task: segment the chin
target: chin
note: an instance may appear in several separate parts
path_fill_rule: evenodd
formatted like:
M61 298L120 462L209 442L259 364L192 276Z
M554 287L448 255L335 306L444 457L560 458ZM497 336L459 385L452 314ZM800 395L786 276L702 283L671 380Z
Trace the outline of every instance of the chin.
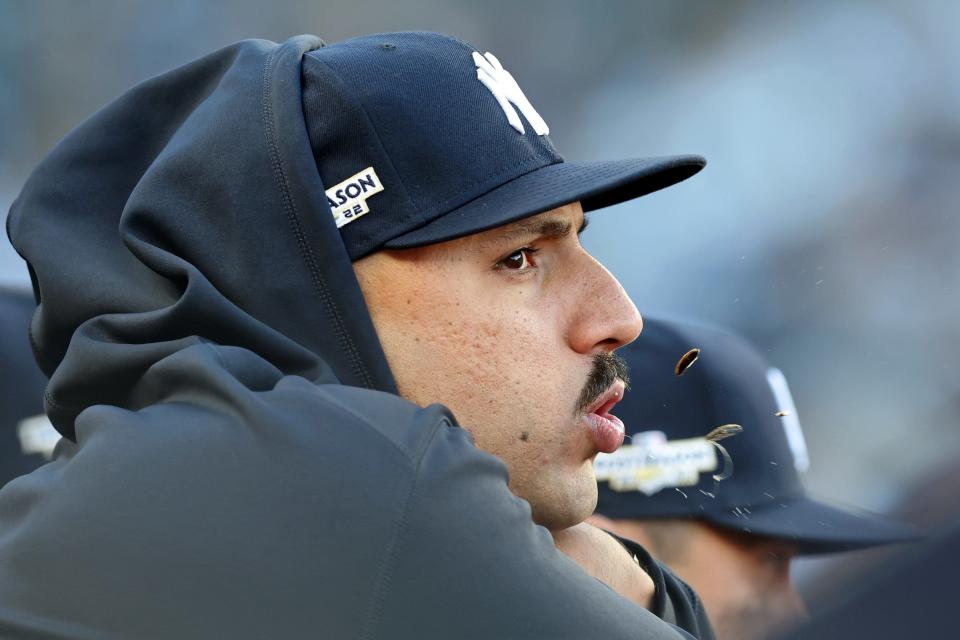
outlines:
M586 478L590 482L585 482L580 478L571 481L567 486L565 491L560 491L558 486L551 487L552 490L546 491L543 499L535 500L527 500L531 503L533 519L536 523L550 530L556 531L568 528L584 522L594 511L597 501L597 488L592 472Z

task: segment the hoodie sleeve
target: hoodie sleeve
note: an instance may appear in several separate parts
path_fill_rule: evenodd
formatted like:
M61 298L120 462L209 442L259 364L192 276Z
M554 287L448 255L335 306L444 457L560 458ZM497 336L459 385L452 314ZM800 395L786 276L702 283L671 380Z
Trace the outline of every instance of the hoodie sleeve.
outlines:
M164 390L164 399L137 411L102 405L89 408L77 419L77 444L64 440L55 461L6 485L0 492L0 636L7 638L287 638L312 636L374 640L405 638L529 638L680 639L686 635L597 582L556 549L548 532L532 523L528 504L509 493L506 468L498 459L477 449L442 406L420 408L393 395L337 385L317 385L298 377L280 377L262 360L242 349L197 345L157 363L137 386L150 398Z
M532 523L529 504L508 492L506 468L499 460L476 449L463 429L444 425L438 429L419 459L407 509L381 571L379 596L369 619L368 637L391 638L391 630L402 629L412 637L496 638L501 637L561 638L686 638L686 634L623 598L587 574L556 549L547 530Z

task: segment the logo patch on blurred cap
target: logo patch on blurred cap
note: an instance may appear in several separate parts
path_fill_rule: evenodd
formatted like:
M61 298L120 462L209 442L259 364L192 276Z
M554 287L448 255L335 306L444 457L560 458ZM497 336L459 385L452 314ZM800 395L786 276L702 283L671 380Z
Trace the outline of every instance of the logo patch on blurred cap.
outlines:
M325 191L330 207L338 229L369 212L367 198L383 191L384 188L372 166L361 171Z
M647 495L652 495L665 488L698 485L700 473L716 470L718 464L716 448L703 437L668 441L665 434L659 430L634 434L630 445L623 446L612 454L599 453L594 464L595 475L598 481L607 481L611 489L618 491L640 491Z

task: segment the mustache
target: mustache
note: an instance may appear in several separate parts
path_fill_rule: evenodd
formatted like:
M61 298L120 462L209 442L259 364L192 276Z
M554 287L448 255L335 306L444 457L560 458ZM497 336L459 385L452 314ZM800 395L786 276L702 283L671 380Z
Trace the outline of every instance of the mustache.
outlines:
M602 353L594 356L592 369L587 382L578 400L577 407L577 414L585 413L586 409L598 399L610 386L615 380L620 379L629 387L629 367L624 359L613 353Z

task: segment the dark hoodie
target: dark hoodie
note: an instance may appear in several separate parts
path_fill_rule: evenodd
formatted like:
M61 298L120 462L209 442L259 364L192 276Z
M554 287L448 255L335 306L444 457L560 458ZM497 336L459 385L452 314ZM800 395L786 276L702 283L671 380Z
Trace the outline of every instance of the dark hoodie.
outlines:
M268 638L316 636L334 638L681 638L684 634L613 593L556 550L548 532L532 523L528 504L508 492L506 468L497 458L479 451L443 406L420 408L396 396L395 385L325 198L307 136L301 104L301 55L322 45L315 37L297 37L281 45L259 40L235 44L133 89L69 134L33 173L8 216L8 235L29 266L40 305L30 330L38 361L51 380L44 399L52 421L64 437L54 461L0 491L0 636L30 638ZM660 584L656 608L698 634L703 612L654 566L651 571Z

